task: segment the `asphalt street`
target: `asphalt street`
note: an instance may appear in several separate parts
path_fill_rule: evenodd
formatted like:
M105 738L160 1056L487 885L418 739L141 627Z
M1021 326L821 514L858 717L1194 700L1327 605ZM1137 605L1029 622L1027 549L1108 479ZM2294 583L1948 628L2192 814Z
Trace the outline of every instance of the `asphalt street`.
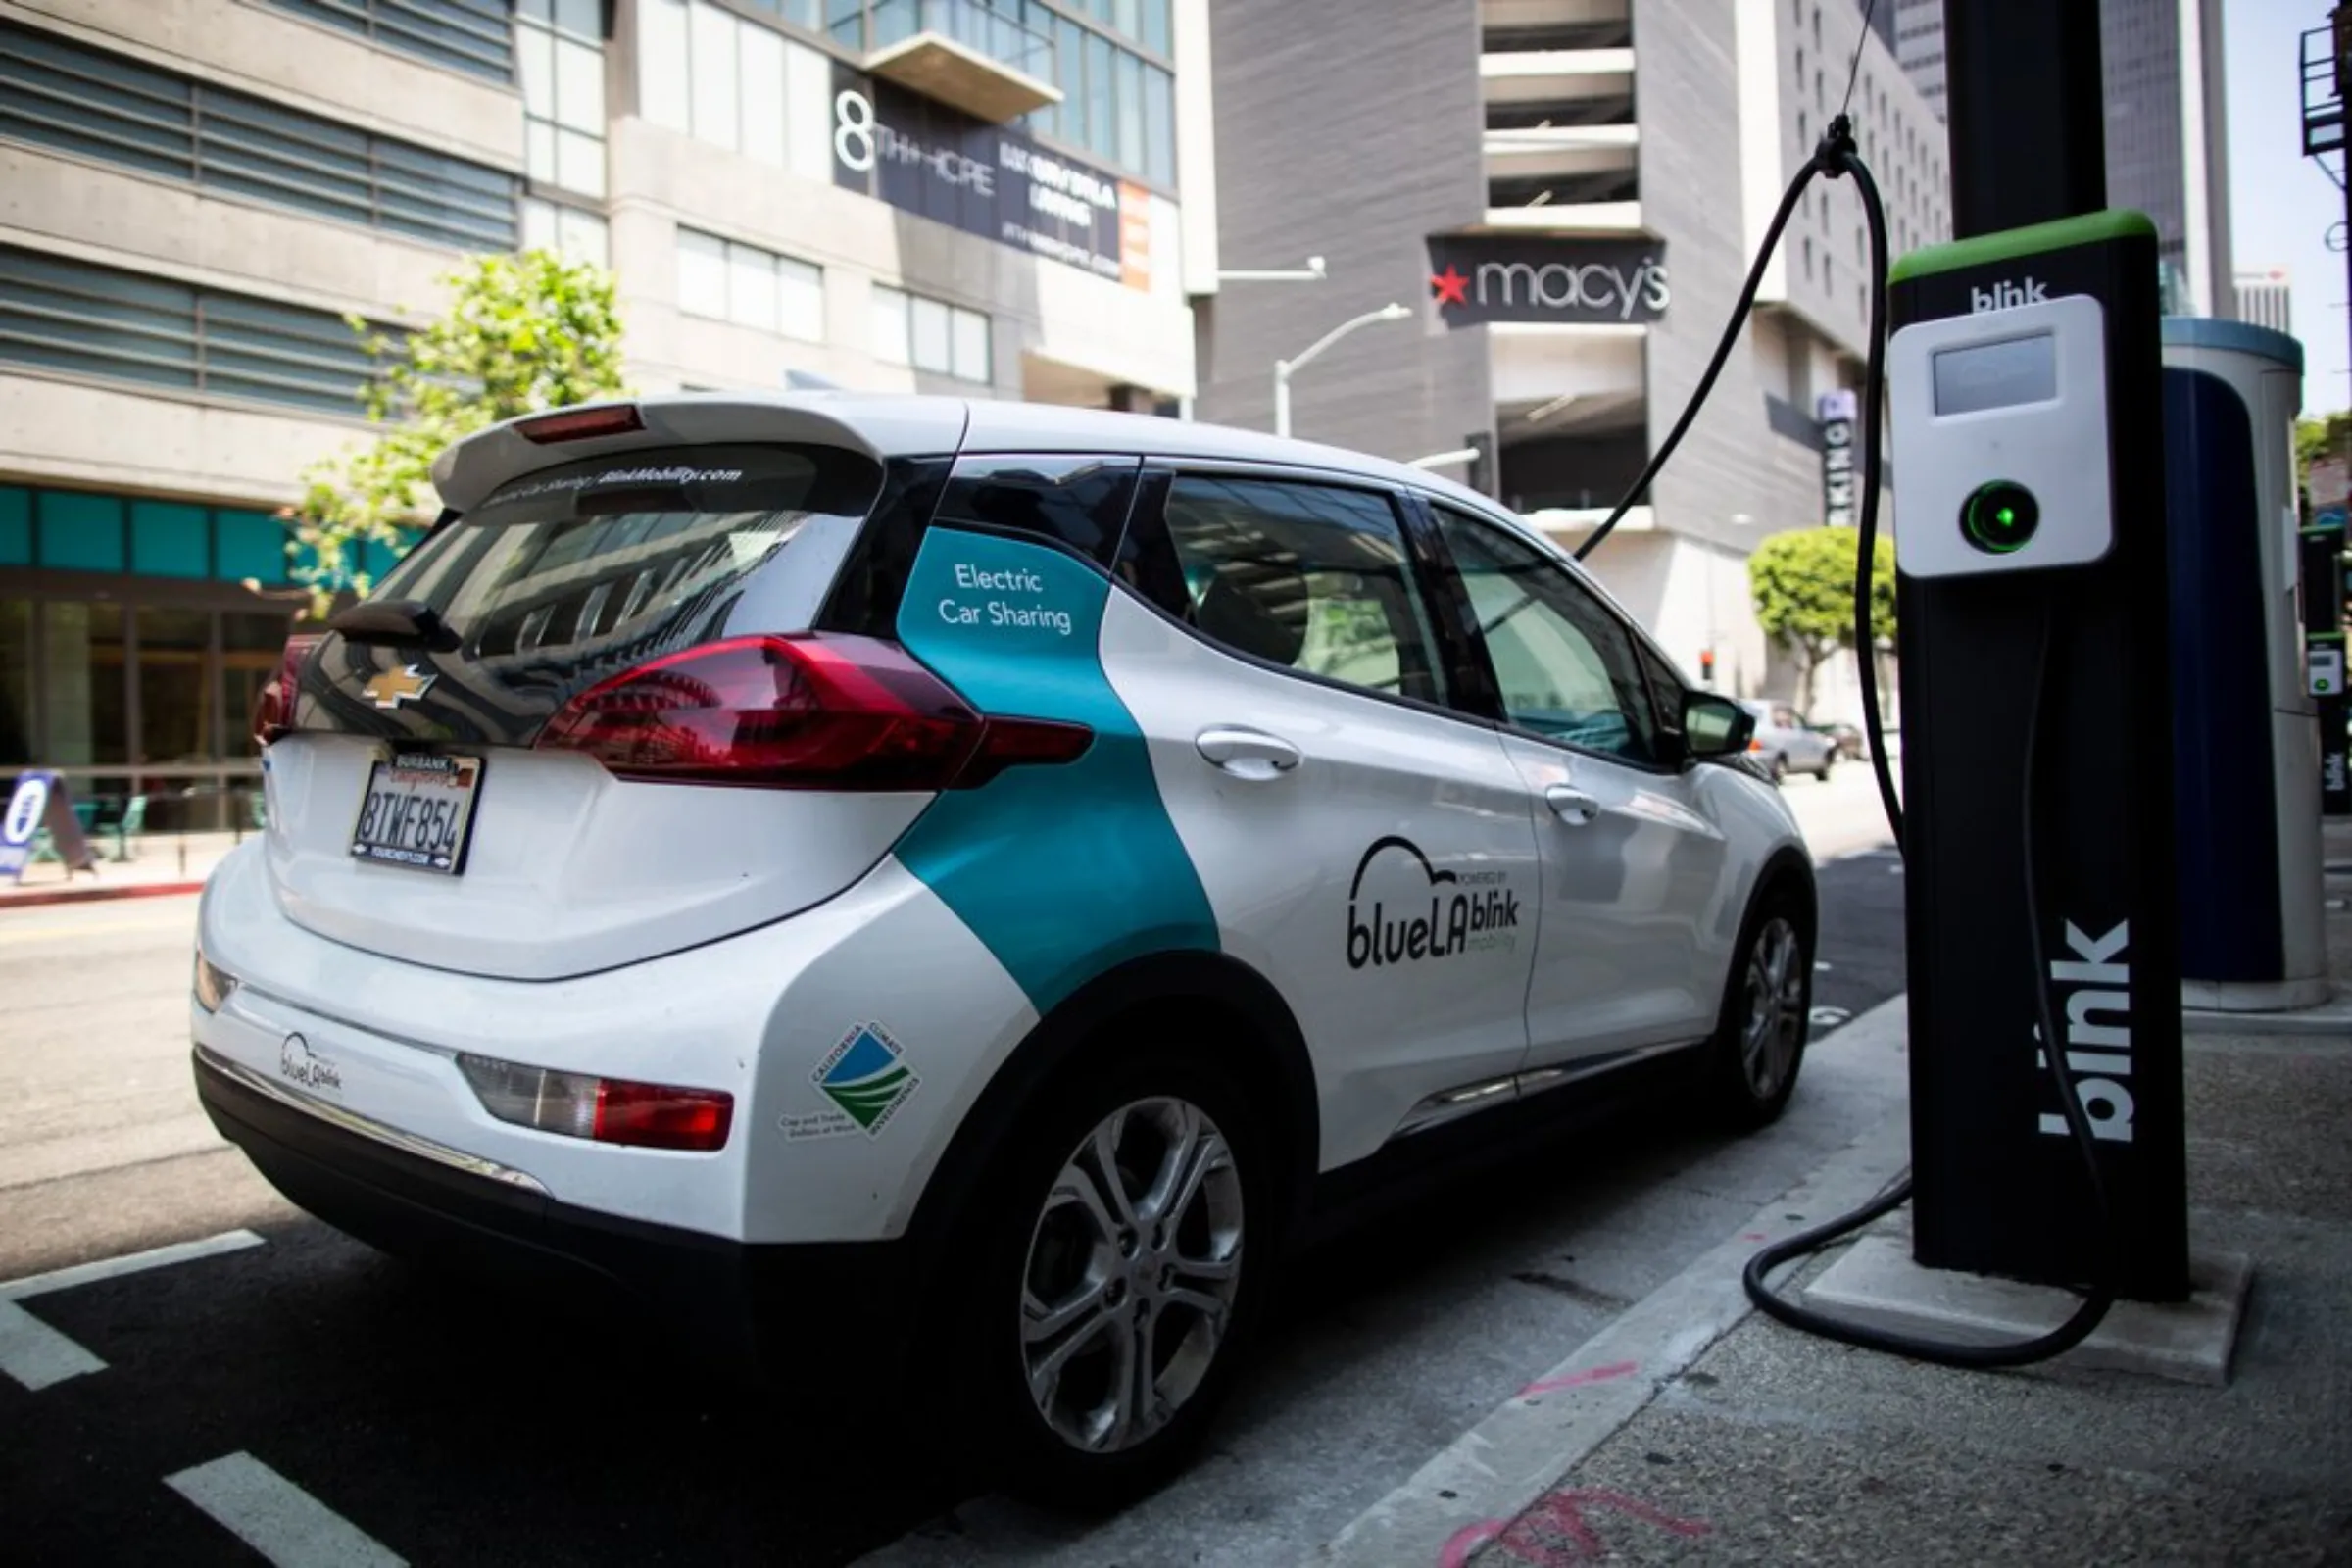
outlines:
M10 1559L29 1562L832 1563L1266 1563L1297 1561L1451 1439L1901 1102L1900 1055L1838 1049L1837 1025L1902 989L1901 878L1871 817L1867 775L1849 767L1830 784L1791 780L1788 793L1825 856L1815 1043L1788 1116L1745 1141L1689 1131L1668 1103L1445 1189L1310 1255L1260 1363L1197 1472L1120 1518L1077 1523L956 1492L891 1451L840 1451L837 1412L745 1390L646 1352L632 1326L392 1261L310 1220L279 1200L209 1130L188 1084L185 1014L193 897L0 912L0 1428L8 1434L0 1483ZM49 1272L222 1235L221 1250L91 1279L42 1280Z

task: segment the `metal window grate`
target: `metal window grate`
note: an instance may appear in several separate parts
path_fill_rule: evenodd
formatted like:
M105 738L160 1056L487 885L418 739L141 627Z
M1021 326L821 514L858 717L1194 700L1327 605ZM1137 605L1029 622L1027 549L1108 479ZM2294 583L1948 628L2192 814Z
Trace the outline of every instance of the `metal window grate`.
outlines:
M383 228L432 243L472 250L512 250L518 236L519 181L507 172L139 64L31 29L0 24L0 137L38 145L360 225Z
M511 0L270 0L278 7L364 38L380 47L413 56L437 66L504 83L513 80L513 41L510 20Z
M352 417L361 413L358 396L371 369L369 358L344 320L331 313L296 308L241 294L199 288L48 254L0 245L0 362L102 378L284 405Z

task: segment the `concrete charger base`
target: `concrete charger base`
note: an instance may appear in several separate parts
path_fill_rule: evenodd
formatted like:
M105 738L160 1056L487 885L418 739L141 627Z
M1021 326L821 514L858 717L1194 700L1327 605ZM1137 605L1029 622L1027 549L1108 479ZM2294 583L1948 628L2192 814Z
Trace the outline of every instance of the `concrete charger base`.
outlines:
M2014 1343L2046 1332L2067 1319L2079 1298L2065 1290L1960 1272L1923 1268L1911 1258L1907 1235L1866 1235L1804 1290L1809 1304L1840 1317L1894 1331L1962 1343ZM2253 1273L2252 1261L2243 1253L2198 1251L2190 1259L2192 1297L2184 1302L2161 1304L2120 1299L2088 1340L2048 1364L2115 1369L2208 1386L2225 1386Z

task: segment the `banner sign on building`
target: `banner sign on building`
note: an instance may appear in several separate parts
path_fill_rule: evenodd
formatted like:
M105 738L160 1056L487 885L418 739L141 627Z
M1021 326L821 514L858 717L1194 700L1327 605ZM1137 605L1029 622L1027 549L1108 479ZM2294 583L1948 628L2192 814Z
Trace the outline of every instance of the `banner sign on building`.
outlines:
M1647 323L1661 319L1671 299L1662 241L1649 238L1592 238L1451 233L1428 237L1431 298L1444 321L1455 327L1497 321L1594 324Z
M1853 391L1842 389L1819 395L1816 410L1821 431L1823 460L1823 521L1830 526L1853 526L1856 522L1856 476L1854 453L1854 434L1858 412L1857 396Z
M836 185L956 228L1141 290L1149 290L1152 273L1149 190L1048 149L1016 130L993 124L892 84L840 68L834 77L833 163Z

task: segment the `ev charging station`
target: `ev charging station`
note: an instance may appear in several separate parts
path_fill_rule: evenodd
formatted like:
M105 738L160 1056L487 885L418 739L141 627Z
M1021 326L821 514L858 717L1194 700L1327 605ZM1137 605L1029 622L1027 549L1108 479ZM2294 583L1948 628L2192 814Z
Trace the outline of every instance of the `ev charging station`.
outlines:
M2292 431L2301 405L2303 349L2285 334L2235 321L2172 317L2162 323L2164 441L2173 611L2173 666L2184 1005L2217 1012L2275 1011L2323 1004L2332 996L2324 933L2320 701L2342 688L2341 645L2314 644L2309 665L2300 647L2302 572Z
M1894 331L1886 358L1894 474L1902 710L1915 1254L1919 1265L2081 1287L2108 1260L2120 1295L2174 1301L2189 1294L2173 749L2156 233L2140 214L2101 211L1961 240L1902 257L1890 271ZM2043 1052L2058 1049L2093 1137L2107 1197L2104 1219ZM2040 1040L2038 982L2063 1041Z

